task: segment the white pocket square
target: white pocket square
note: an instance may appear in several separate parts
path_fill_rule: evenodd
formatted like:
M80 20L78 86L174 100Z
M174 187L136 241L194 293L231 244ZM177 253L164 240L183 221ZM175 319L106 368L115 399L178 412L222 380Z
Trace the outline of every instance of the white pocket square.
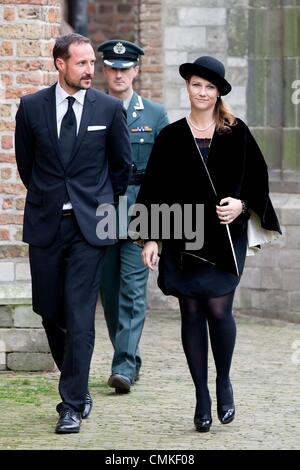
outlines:
M100 125L96 125L92 126L88 126L87 129L89 131L93 131L106 129L106 126Z

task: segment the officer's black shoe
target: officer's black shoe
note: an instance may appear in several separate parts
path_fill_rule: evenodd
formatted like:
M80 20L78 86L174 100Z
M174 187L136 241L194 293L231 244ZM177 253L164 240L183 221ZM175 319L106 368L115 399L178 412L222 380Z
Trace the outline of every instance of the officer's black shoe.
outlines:
M131 380L127 377L123 375L119 374L113 374L109 377L108 384L111 388L115 388L115 392L120 394L129 393L132 384Z
M134 378L134 382L138 382L140 380L140 376L139 371L136 371L136 374Z

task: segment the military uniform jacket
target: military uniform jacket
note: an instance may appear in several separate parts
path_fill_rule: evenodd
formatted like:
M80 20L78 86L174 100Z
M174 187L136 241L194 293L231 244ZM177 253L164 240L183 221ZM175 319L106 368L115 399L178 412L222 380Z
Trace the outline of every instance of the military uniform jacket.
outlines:
M129 131L132 151L133 169L133 173L137 170L139 173L145 171L153 145L159 133L169 122L167 114L163 106L160 104L150 100L143 98L135 92L134 92L127 111L127 123ZM139 185L130 185L127 191L128 203L132 204L134 203L139 189Z
M281 233L278 221L269 196L267 165L259 148L249 129L244 122L238 119L236 125L232 127L230 132L224 133L215 132L212 139L207 164L205 165L186 119L184 118L171 124L162 130L155 143L150 157L143 182L136 202L146 205L149 214L151 204L159 204L166 203L170 205L177 203L183 208L184 204L204 204L204 243L202 248L193 254L208 261L225 270L239 276L244 268L244 254L240 258L235 247L241 239L245 240L245 231L247 227L247 218L242 214L232 223L228 225L221 225L216 213L216 206L222 198L230 196L234 198L245 200L250 208L259 216L262 227L267 230L276 231ZM156 239L151 236L151 219L149 215L149 239ZM184 235L178 245L178 249L183 250ZM171 239L175 237L171 230Z

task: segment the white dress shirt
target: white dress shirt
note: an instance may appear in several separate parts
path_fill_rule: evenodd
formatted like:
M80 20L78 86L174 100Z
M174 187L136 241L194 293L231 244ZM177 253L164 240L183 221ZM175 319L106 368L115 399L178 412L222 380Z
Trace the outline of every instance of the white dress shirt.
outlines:
M126 110L128 110L130 102L132 98L133 94L133 89L129 97L125 100L123 100L123 105Z
M57 127L58 139L59 137L62 120L67 111L68 107L68 102L67 97L70 96L60 85L58 81L55 92L56 98L56 113ZM72 95L75 99L73 106L73 110L75 114L77 126L77 135L79 130L83 108L86 90L80 90L73 95ZM69 209L73 208L70 201L63 205L63 210Z

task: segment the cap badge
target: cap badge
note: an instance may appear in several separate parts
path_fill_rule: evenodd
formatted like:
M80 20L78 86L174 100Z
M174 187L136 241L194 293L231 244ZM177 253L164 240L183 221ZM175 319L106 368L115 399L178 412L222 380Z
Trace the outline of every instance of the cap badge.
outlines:
M117 54L124 54L126 51L126 49L124 45L120 42L119 42L113 47L113 51Z

